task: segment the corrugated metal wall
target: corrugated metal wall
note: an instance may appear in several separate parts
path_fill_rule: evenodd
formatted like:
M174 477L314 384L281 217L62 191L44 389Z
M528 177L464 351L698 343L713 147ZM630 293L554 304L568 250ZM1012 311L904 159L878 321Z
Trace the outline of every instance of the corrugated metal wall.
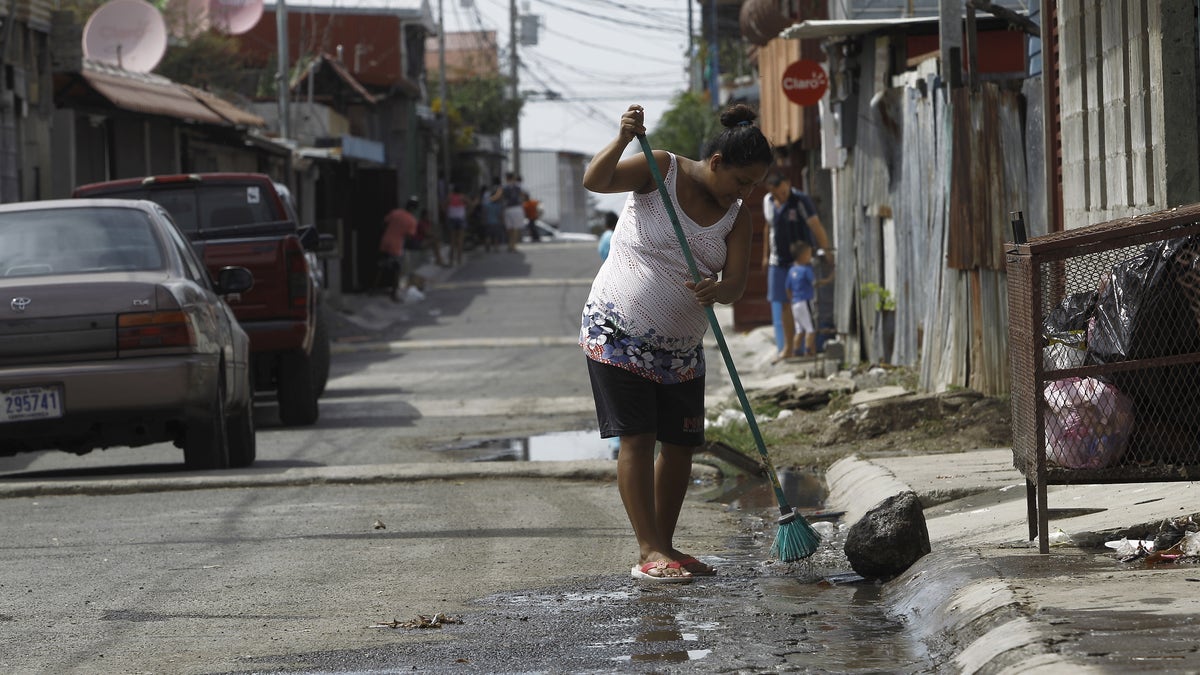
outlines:
M521 157L523 184L533 199L540 201L543 213L542 220L567 232L586 232L588 227L587 191L582 186L582 177L588 158L580 153L556 151L524 150Z
M933 63L909 74L900 87L879 74L887 72L887 38L866 40L858 65L857 130L844 167L834 169L834 227L840 258L835 316L839 333L847 336L851 361L860 345L867 359L877 363L890 351L890 363L920 368L921 388L937 392L953 386L969 387L993 396L1008 392L1006 275L1003 270L1003 243L1009 239L1009 212L1027 209L1027 182L1020 92L1015 86L984 82L976 92L963 88L951 94L942 86ZM860 294L868 282L886 286L896 298L894 338L886 345L876 320L876 304Z

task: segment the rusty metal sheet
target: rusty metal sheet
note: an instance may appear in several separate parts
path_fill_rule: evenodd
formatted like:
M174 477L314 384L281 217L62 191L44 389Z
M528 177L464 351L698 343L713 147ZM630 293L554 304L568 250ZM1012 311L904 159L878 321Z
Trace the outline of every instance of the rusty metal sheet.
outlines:
M952 170L955 177L951 187L947 263L951 268L965 270L978 268L1004 270L1004 243L1007 239L1008 212L1024 209L1026 184L1023 149L1024 144L1019 118L1019 93L1001 88L993 83L985 83L977 93L964 88L952 92L954 121Z
M262 128L266 127L266 122L262 117L244 110L225 100L209 92L187 85L178 85L207 107L235 126Z
M103 71L87 68L81 75L92 88L117 107L134 112L166 116L216 125L228 126L229 122L198 100L179 85L164 78L134 74L120 74L114 71Z

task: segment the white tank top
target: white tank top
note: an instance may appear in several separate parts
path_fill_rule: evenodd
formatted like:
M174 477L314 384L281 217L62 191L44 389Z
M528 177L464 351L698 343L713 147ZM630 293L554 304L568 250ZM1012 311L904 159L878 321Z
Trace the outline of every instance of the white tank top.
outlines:
M594 280L583 315L580 342L591 359L621 367L658 382L670 384L690 380L705 374L701 343L707 328L707 316L692 292L683 285L692 279L672 224L658 190L646 194L630 193L612 236L610 253ZM713 277L724 268L727 254L726 237L732 229L742 202L738 200L716 224L703 228L688 217L679 204L676 191L677 159L672 153L664 182L702 277Z

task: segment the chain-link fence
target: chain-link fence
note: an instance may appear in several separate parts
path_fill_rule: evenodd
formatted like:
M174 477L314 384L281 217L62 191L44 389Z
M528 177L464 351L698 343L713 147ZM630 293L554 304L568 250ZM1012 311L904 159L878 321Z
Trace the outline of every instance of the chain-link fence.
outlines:
M1038 536L1042 553L1047 551L1047 484L1183 481L1200 479L1200 208L1198 204L1044 236L1013 246L1007 256L1012 386L1014 466L1027 478L1030 537Z

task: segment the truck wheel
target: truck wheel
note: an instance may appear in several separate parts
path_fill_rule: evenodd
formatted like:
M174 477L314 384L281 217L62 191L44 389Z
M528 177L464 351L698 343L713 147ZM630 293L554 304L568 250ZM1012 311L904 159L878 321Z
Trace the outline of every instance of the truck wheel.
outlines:
M329 376L331 360L331 348L328 328L324 310L318 310L316 324L314 330L313 344L310 358L314 373L314 381L318 398L324 393Z
M224 377L220 375L214 402L206 416L188 421L184 433L184 458L186 468L194 470L225 469L229 467L228 431L224 405L225 387Z
M301 352L292 352L282 356L278 363L277 394L280 420L287 426L306 426L315 423L318 418L318 397L311 358Z
M249 398L240 411L230 417L228 428L229 467L236 468L250 466L256 460L256 438L253 399Z

